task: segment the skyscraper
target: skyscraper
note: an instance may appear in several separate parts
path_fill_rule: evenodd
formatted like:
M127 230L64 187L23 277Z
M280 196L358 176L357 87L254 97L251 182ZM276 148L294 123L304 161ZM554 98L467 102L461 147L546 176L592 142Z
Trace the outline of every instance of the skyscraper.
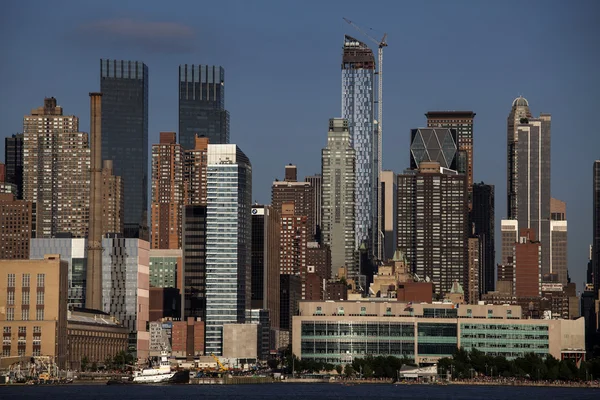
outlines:
M551 197L550 182L551 174L550 151L550 115L543 114L538 118L522 118L516 126L516 160L517 170L515 175L516 185L516 215L509 216L509 219L518 219L520 229L530 228L534 230L534 236L541 242L542 260L542 275L550 273L551 257L550 228L550 203Z
M281 215L282 211L282 204L285 202L294 202L295 214L301 216L307 216L307 231L311 238L315 232L315 217L313 204L314 198L314 189L310 182L297 182L297 170L296 166L290 164L285 167L285 181L274 181L272 185L272 205L277 212Z
M596 160L593 165L593 180L592 184L593 206L593 231L592 254L592 274L594 289L594 295L597 301L599 299L600 281L600 160Z
M183 264L182 319L190 318L199 318L204 322L206 315L206 205L184 205L182 236Z
M252 168L248 157L235 144L209 144L208 151L207 208L206 265L206 352L222 355L223 325L227 323L244 323L245 311L251 305L251 207L252 185Z
M397 203L397 247L406 254L412 270L421 278L429 277L434 284L436 294L442 295L450 291L455 280L466 288L467 273L468 211L466 181L466 176L440 167L438 162L421 162L419 170L408 170L397 177L398 198Z
M513 101L511 111L507 119L507 209L507 219L516 219L518 214L517 207L517 170L517 143L518 137L517 132L517 128L520 123L532 117L527 99L520 96Z
M182 146L176 143L176 132L160 132L160 143L152 146L152 188L151 221L152 233L151 248L156 249L177 249L181 247L182 207L184 203L184 154Z
M472 190L472 208L470 214L470 221L475 231L475 235L480 238L482 250L479 258L480 270L481 268L480 281L482 282L481 293L486 293L495 290L495 208L494 185L488 185L482 182L474 184Z
M209 142L209 138L196 136L193 149L185 150L184 157L184 176L186 196L185 203L189 205L206 205L207 175L207 151Z
M384 259L387 260L392 259L396 249L396 226L397 216L396 212L397 206L397 175L392 171L382 171L380 180L382 197L381 199L382 207L382 230L384 237L383 243L384 249Z
M112 160L104 160L103 165L102 172L103 188L102 192L103 200L103 221L102 226L103 230L103 234L110 233L117 233L123 235L124 225L123 227L124 209L123 195L124 187L122 177L114 175L113 165Z
M251 213L252 217L251 282L252 297L251 302L252 309L264 309L269 311L270 325L273 329L278 329L280 325L280 277L280 269L279 265L280 255L280 248L281 222L280 215L269 205L253 205Z
M372 51L366 44L346 34L344 41L342 64L342 110L341 117L347 120L350 136L350 144L356 152L355 228L355 251L364 243L369 247L370 254L377 255L375 245L379 231L377 214L379 174L376 162L377 146L377 128L374 123L375 116L374 97L375 93L374 88L375 59Z
M421 128L419 129L411 129L410 160L410 168L415 170L418 169L421 162L438 162L442 168L457 170L457 134L455 129L443 128Z
M537 297L541 296L541 253L539 241L536 241L534 229L524 228L520 230L519 241L514 244L514 292L516 297Z
M555 276L557 281L566 286L568 282L567 251L567 232L566 203L557 199L551 198L551 205L550 237L551 249L549 274Z
M359 273L355 255L355 212L356 172L355 168L356 152L351 145L348 120L336 118L329 121L329 127L327 145L322 151L323 207L323 243L331 248L331 265L334 272L340 267L346 266L349 276L354 277Z
M514 295L515 260L514 253L514 244L519 241L519 225L517 220L501 220L501 264L498 265L496 290L507 294Z
M427 118L427 127L440 127L457 129L457 146L458 150L457 159L457 171L467 175L467 182L469 194L469 209L472 208L473 172L473 126L474 118L476 114L472 111L430 111L425 114Z
M102 160L112 160L115 174L122 177L124 185L124 225L125 237L149 240L147 210L148 200L148 68L144 63L136 61L112 60L102 59L100 71L102 99Z
M224 79L224 68L219 66L184 64L179 66L179 142L186 150L194 148L194 139L196 135L208 137L210 144L229 144L229 114L224 107L225 100Z
M322 174L315 174L317 175L309 176L305 177L305 181L310 183L312 187L313 193L313 200L311 206L314 217L315 240L321 243L322 231Z
M86 237L88 230L90 178L90 151L87 134L79 131L79 119L74 116L64 116L62 107L58 106L55 98L45 98L43 106L32 110L30 115L24 116L23 185L23 199L36 203L37 224L37 238L53 238L59 233L67 233L80 238Z
M30 241L33 232L35 238L35 229L33 213L33 206L32 202L23 200L17 200L12 193L0 193L0 259L26 259L29 257L30 245Z
M22 199L23 189L23 134L14 134L11 136L5 138L5 162L6 166L5 177L5 182L16 185L17 189L17 199Z

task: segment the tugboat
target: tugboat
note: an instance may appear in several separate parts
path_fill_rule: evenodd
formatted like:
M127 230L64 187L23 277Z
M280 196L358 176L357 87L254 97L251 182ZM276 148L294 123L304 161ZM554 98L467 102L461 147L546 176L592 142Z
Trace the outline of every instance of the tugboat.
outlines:
M162 350L159 365L160 366L156 367L146 368L138 371L134 371L132 381L134 383L162 383L167 382L173 378L176 372L172 372L168 358L168 353Z

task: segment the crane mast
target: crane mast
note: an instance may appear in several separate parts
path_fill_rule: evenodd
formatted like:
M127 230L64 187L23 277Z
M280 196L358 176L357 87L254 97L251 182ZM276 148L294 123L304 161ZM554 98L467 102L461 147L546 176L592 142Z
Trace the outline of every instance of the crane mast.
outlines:
M378 260L383 260L383 232L382 227L383 223L382 208L382 187L381 183L382 161L382 141L383 97L383 50L387 45L386 39L388 34L384 34L383 38L379 41L375 39L354 23L346 18L342 19L368 38L378 46L378 59L376 75L378 75L377 106L378 104L377 117L377 181L377 232L374 232L376 245L377 257Z

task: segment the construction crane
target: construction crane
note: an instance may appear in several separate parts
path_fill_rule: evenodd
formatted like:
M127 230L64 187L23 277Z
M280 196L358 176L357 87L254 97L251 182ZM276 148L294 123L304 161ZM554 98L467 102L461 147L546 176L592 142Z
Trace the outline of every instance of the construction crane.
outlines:
M219 372L224 372L228 370L220 361L219 358L212 353L211 354L211 355L216 362L219 368Z
M382 238L383 234L382 227L382 201L381 184L382 158L382 122L383 100L382 92L383 86L383 49L389 45L386 43L387 33L384 34L381 40L377 40L368 34L361 28L353 22L346 18L342 18L349 24L373 42L378 45L378 61L376 74L378 75L378 87L377 102L378 106L377 123L378 127L377 128L378 135L377 139L378 149L377 171L378 175L377 190L377 212L378 232L376 233L377 237L377 256L378 260L383 260L383 242Z

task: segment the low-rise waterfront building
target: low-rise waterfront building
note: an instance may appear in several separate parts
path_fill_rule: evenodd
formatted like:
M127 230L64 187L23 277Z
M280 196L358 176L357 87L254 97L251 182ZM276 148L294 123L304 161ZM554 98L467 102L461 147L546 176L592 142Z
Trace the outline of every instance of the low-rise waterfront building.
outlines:
M569 356L574 352L585 353L584 318L575 320L521 319L521 307L513 305L498 306L481 304L457 306L451 303L427 303L415 304L390 301L331 301L319 302L301 301L298 316L293 316L292 352L301 358L333 363L350 363L355 358L369 355L407 357L418 363L436 363L441 357L450 357L459 346L468 351L475 348L491 356L502 356L513 359L532 352L541 355L550 354L559 359Z

